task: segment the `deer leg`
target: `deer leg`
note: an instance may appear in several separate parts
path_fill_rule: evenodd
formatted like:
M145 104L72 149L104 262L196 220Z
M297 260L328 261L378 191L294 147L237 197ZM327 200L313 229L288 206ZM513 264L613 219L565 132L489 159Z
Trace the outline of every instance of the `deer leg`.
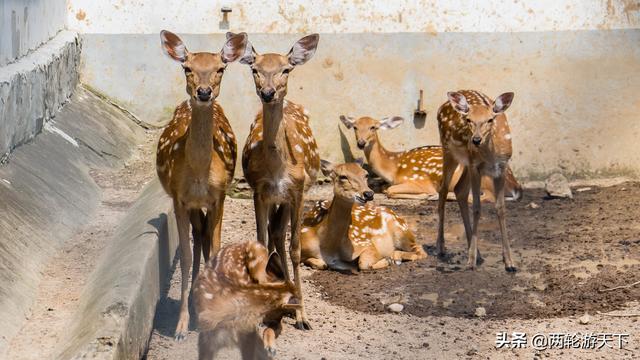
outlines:
M467 168L465 168L462 173L454 189L454 190L459 207L465 231L465 235L467 239L467 249L471 247L472 230L469 213L469 206L468 202L470 190L471 183L470 176L470 170ZM477 254L478 261L481 261L481 257L478 249Z
M414 261L426 257L426 254L420 254L416 252L410 252L398 250L394 250L392 257L394 261Z
M468 268L475 269L477 265L478 256L477 235L479 220L480 220L481 210L480 192L481 178L477 170L470 166L466 168L470 171L469 175L471 184L473 200L473 219L471 240L468 249ZM466 204L466 197L465 199L465 206Z
M181 281L181 293L179 319L175 331L175 340L180 341L185 339L189 323L189 315L188 302L190 285L189 282L189 274L192 263L191 245L188 232L189 230L189 211L178 202L180 201L174 201L174 208L178 230L180 253Z
M221 231L222 221L224 209L224 202L225 196L224 192L219 192L217 198L218 199L208 211L207 222L207 228L209 232L208 237L210 240L210 255L215 257L217 253L221 247Z
M421 186L420 184L413 182L408 182L406 183L396 184L391 186L385 190L385 194L386 194L388 198L403 199L429 199L437 196L437 192L435 188L431 185L425 185Z
M198 360L213 360L220 346L217 346L215 341L216 335L214 331L200 331L198 339Z
M267 246L267 233L268 209L268 204L264 202L261 198L260 194L256 191L253 196L254 198L254 204L256 221L257 231L257 239L262 245Z
M288 204L282 204L273 212L268 225L270 252L271 250L272 244L275 245L276 252L279 254L283 268L285 280L290 280L285 245L287 224L289 223L290 210Z
M445 208L449 186L453 174L457 167L457 161L445 151L443 158L443 173L442 184L440 184L438 203L438 233L436 243L436 250L438 255L441 256L445 254L444 239L444 226Z
M311 326L306 318L300 274L301 247L300 244L300 228L303 211L303 195L302 192L296 194L291 204L290 212L291 214L291 233L290 254L294 275L294 281L299 301L300 301L300 309L296 311L296 328L303 330L311 330Z
M189 214L190 214L190 221L192 229L193 243L193 254L192 277L192 284L196 279L199 272L203 240L204 236L203 237L204 224L202 221L201 213L204 215L201 210L191 210Z
M497 199L496 200L496 210L499 221L502 240L503 259L505 266L505 270L508 272L515 272L517 270L513 263L512 258L510 244L506 228L504 190L505 181L504 172L500 177L494 179L494 186L496 190Z
M326 270L328 266L322 259L312 257L308 257L310 258L305 259L304 263L314 269L319 270Z

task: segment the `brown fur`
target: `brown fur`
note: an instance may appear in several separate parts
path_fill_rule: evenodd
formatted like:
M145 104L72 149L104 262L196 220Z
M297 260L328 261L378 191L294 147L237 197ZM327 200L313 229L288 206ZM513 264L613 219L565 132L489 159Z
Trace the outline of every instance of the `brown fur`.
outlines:
M196 278L199 270L201 251L206 261L211 253L215 254L220 249L220 236L225 192L233 177L237 153L237 147L235 137L221 106L215 102L223 72L228 62L241 55L246 44L246 33L228 40L220 54L188 52L179 37L164 30L161 34L162 45L166 53L185 68L186 88L189 99L177 107L171 121L160 136L156 156L157 173L164 189L173 200L181 252L180 262L182 275L180 316L176 329L176 340L183 340L189 324L188 300L189 288L189 270L193 266L192 280ZM193 258L188 232L191 223L194 241ZM208 99L200 98L199 91L208 91Z
M302 252L302 259L305 264L317 269L350 270L356 260L359 270L369 270L387 267L393 261L425 259L427 255L416 241L415 237L404 220L395 214L391 209L362 202L365 192L373 193L367 185L366 171L357 164L353 163L334 165L324 162L323 169L332 180L334 185L334 196L332 202L322 201L317 203L311 211L305 214L301 236Z
M353 128L357 143L364 144L364 152L368 162L376 174L392 185L384 191L389 198L437 199L440 186L442 182L442 161L443 151L441 146L436 145L420 147L405 151L390 151L386 149L379 138L378 130L396 128L403 120L399 117L395 117L382 121L365 116L356 119L342 115L340 119L347 128ZM508 166L505 192L510 198L517 200L521 197L522 189ZM482 201L495 202L493 182L489 176L482 176ZM462 167L457 167L449 187L451 193L462 173Z
M455 188L455 192L458 202L467 238L469 251L468 266L474 269L480 256L477 246L477 232L481 208L480 196L481 176L488 176L493 179L496 197L496 207L501 231L505 269L510 272L516 270L513 264L509 240L506 231L504 197L506 170L512 154L511 137L510 129L504 112L510 105L513 98L513 93L502 94L494 101L481 93L470 89L448 93L449 100L438 109L438 124L444 152L443 162L444 176L438 207L439 220L438 235L436 246L439 254L444 254L444 228L445 198L448 186L456 168L460 165L464 170ZM470 222L467 200L471 188L473 197L473 227Z
M304 194L315 181L319 167L319 156L316 143L309 126L309 118L302 107L284 99L287 93L287 84L289 73L296 66L304 64L313 55L319 39L318 35L310 35L298 40L287 55L271 54L260 55L251 48L240 61L251 67L253 74L257 93L263 104L263 108L252 125L243 153L242 162L245 177L254 191L254 202L256 217L258 242L267 244L270 250L275 248L281 257L283 264L287 263L285 247L285 236L288 223L291 221L291 241L289 253L293 267L294 279L301 308L296 314L296 326L301 329L310 329L304 310L299 270L300 262L300 228L303 206ZM285 279L289 279L289 272L285 265Z
M218 351L225 346L235 346L239 348L243 359L266 359L275 356L275 340L282 328L281 321L282 317L296 308L295 287L291 282L284 280L279 258L267 256L267 248L254 241L248 241L224 247L212 261L208 262L194 284L193 296L198 318L199 336L199 359L204 360L213 359Z

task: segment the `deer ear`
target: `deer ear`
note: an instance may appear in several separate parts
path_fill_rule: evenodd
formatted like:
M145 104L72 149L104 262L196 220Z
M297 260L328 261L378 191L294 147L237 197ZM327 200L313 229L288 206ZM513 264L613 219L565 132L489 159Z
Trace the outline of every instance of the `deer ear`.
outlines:
M456 92L448 92L447 95L450 103L455 110L459 113L464 115L468 114L469 110L469 106L467 101L465 97L462 93Z
M388 129L392 129L397 127L404 122L404 118L403 118L399 116L394 116L392 117L387 117L382 119L380 123L379 128L384 130Z
M238 59L245 53L245 49L247 44L247 34L243 32L238 34L227 33L227 41L220 52L223 62L228 63L232 62ZM228 34L232 34L231 36Z
M325 160L321 160L321 170L323 174L324 175L328 177L332 175L335 168L335 165L329 161Z
M312 58L316 50L318 44L319 38L319 34L313 34L304 37L299 40L295 43L291 49L288 54L289 63L294 66L302 65Z
M283 281L285 280L284 276L284 272L280 257L277 252L273 251L269 257L268 262L266 268L266 272L278 279Z
M340 115L340 117L339 117L341 121L347 129L349 129L353 128L354 124L354 118L352 117L348 117L344 115Z
M226 33L226 40L228 40L232 37L236 35L237 35L237 34L230 31Z
M251 65L254 63L255 59L258 54L257 53L250 42L247 39L247 41L244 53L240 59L240 63L247 65Z
M364 165L364 159L361 157L358 158L353 161L361 167Z
M493 112L496 114L502 113L507 110L510 106L514 97L514 93L512 92L506 92L508 93L504 93L497 97L494 103Z
M177 61L182 63L186 61L188 53L187 49L182 40L175 34L171 32L166 30L162 30L160 34L162 48L165 54Z

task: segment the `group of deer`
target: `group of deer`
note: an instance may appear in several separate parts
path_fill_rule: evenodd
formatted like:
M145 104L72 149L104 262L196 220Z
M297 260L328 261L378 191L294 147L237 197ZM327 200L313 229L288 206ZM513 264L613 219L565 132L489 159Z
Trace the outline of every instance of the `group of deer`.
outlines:
M367 184L367 173L359 163L334 164L320 160L317 145L310 128L308 114L303 107L286 100L288 76L295 67L304 64L314 55L319 39L317 33L298 40L286 55L256 52L244 33L229 33L220 53L189 52L180 38L171 32L161 31L162 48L167 55L183 66L189 99L176 108L171 121L160 137L157 152L157 170L160 181L173 202L179 237L181 280L180 311L175 336L178 341L185 338L189 325L189 272L192 271L192 292L198 318L200 359L211 359L226 343L239 345L244 359L267 358L274 356L274 340L281 330L281 317L295 313L296 328L311 329L306 317L301 287L300 264L304 262L313 268L347 270L378 269L399 261L421 259L427 256L404 220L389 209L371 204L374 194ZM514 94L506 93L493 100L476 91L449 92L449 100L437 112L442 145L397 152L386 151L380 142L376 130L397 127L403 120L397 117L379 121L367 117L356 119L341 117L343 124L355 130L357 142L375 172L393 185L386 190L389 197L429 198L438 193L439 226L437 252L444 253L444 206L450 188L454 191L460 207L469 246L469 266L474 268L478 260L477 233L482 187L488 200L495 199L502 234L504 263L508 271L514 271L504 221L505 177L512 194L520 191L507 165L511 152L509 129L504 111L509 107ZM250 240L221 248L221 230L225 193L233 179L237 155L236 139L221 106L214 100L219 96L221 79L228 64L237 60L250 67L262 106L252 125L242 155L243 173L252 190L257 228L257 242ZM334 196L331 202L318 202L308 214L303 214L304 195L315 182L320 170L334 182ZM289 255L293 271L293 282L290 277L285 247L286 229L291 224ZM468 202L470 187L473 195L473 227L469 222ZM201 253L206 264L200 273ZM193 253L189 236L190 227L193 238Z

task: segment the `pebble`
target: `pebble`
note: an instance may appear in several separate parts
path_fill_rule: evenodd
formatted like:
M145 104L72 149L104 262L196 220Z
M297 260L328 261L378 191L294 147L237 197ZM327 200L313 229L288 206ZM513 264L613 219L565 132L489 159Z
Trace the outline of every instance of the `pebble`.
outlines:
M590 187L582 187L584 188L580 188L576 189L576 192L583 192L592 190L592 188Z
M528 204L527 207L533 209L537 209L541 206L535 203L536 202L532 202Z
M583 316L579 318L579 323L583 325L589 324L591 321L591 316L588 314L584 314Z
M554 198L573 198L573 197L569 183L566 177L559 173L555 173L545 180L545 189L549 197Z
M393 304L388 305L387 309L392 312L397 313L399 313L403 311L404 307L402 304L397 303L393 303Z
M475 316L478 317L482 317L486 316L486 309L483 307L477 307L475 311Z

